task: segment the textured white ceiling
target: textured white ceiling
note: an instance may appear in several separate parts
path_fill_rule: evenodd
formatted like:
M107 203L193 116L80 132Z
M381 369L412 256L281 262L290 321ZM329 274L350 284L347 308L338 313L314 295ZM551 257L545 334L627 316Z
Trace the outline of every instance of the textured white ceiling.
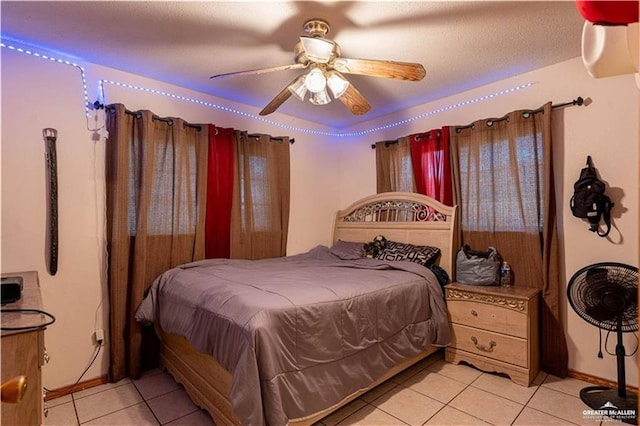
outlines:
M293 63L293 49L306 19L317 18L326 19L332 27L328 36L340 45L343 57L419 62L426 68L426 76L420 83L360 76L348 76L350 80L372 105L372 111L362 116L353 116L339 101L320 107L290 97L277 112L342 129L360 122L578 56L583 21L573 1L451 1L445 2L423 1L311 1L305 2L191 1L49 1L41 2L4 0L0 3L2 36L67 53L97 64L127 71L262 108L302 71L291 70L220 80L209 80L210 75Z

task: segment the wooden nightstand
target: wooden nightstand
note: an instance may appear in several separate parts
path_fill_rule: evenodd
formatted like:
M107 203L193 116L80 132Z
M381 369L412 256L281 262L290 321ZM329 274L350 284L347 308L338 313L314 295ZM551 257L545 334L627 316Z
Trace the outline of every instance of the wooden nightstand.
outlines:
M445 352L445 361L457 364L462 360L484 371L505 373L516 383L525 386L530 386L539 371L539 296L540 290L528 288L489 286L474 286L457 283L451 283L445 287L449 322L452 330L452 340Z

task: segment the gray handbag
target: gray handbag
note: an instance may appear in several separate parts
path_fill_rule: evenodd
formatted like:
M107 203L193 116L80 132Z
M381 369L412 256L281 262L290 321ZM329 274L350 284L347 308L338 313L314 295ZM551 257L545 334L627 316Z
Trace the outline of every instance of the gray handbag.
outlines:
M501 258L497 251L494 247L488 247L487 252L472 250L468 245L464 245L458 252L456 256L456 281L461 283L473 285L499 285L500 279L500 274Z

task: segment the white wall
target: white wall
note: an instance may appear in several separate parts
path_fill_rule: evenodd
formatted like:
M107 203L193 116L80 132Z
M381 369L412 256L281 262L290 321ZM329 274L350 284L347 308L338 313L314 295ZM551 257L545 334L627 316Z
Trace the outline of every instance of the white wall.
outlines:
M106 303L101 279L102 249L102 218L103 202L98 205L103 179L95 168L101 169L102 158L99 147L91 141L84 115L82 86L77 68L47 61L2 49L2 273L32 270L38 271L45 310L53 314L58 320L45 332L45 345L52 360L44 369L44 386L51 388L72 384L88 365L93 351L92 334L95 328L107 328L102 315ZM60 244L58 273L53 278L47 274L45 264L45 174L44 145L42 131L46 126L58 129L59 240ZM85 379L98 377L106 371L105 357L101 355L96 365L87 374Z
M405 111L346 131L366 130L530 82L534 84L527 89L440 113L363 137L330 138L292 130L197 103L106 83L106 103L123 103L130 109L149 109L161 116L179 116L191 122L200 122L275 135L289 135L297 140L291 148L291 214L288 251L291 255L330 241L333 213L358 198L375 193L375 153L370 147L371 143L451 124L465 124L481 117L500 116L514 109L538 107L547 101L562 102L581 96L593 100L588 107L575 107L554 113L554 129L566 281L582 266L599 261L612 260L636 265L638 256L638 98L633 76L594 80L586 75L579 58ZM104 122L100 113L85 119L80 69L2 48L2 58L2 272L38 270L46 309L59 319L46 331L46 345L52 360L44 369L44 385L52 389L72 384L87 366L93 351L91 336L96 328L108 329L108 303L104 278L104 133L99 129ZM616 217L611 241L594 237L582 222L572 217L567 207L572 187L587 154L592 155L599 171L612 187L624 189L624 197L616 203L629 209ZM54 278L47 274L44 262L45 209L44 145L41 132L44 127L56 127L59 133L58 154L59 175L60 251L59 272ZM615 360L610 356L597 360L597 330L577 317L565 304L565 321L570 349L570 369L615 381ZM103 79L139 86L257 114L259 110L109 68L84 63L90 102L98 98L98 80ZM275 113L268 118L284 125L315 130L327 130L315 125ZM107 357L103 354L82 380L98 377L107 373ZM634 358L627 361L627 382L638 383L637 363Z
M341 203L375 191L375 151L370 148L371 143L425 131L447 125L464 125L481 118L498 117L516 109L534 109L551 100L554 104L567 102L581 96L587 100L588 106L573 107L557 110L553 113L554 158L559 225L564 263L564 282L561 290L564 325L569 349L569 366L570 370L616 381L616 357L607 355L601 360L596 357L598 350L598 329L581 319L567 303L566 286L573 274L583 267L594 263L607 261L638 265L638 163L639 102L638 91L633 75L594 79L587 74L580 58L571 60L423 105L386 118L384 123L393 123L529 83L533 83L530 87L493 98L450 109L407 124L382 131L361 140L352 140L343 146L341 172ZM609 238L599 238L589 231L586 223L572 216L568 207L573 187L586 160L587 155L591 155L600 175L609 185L607 192L616 204L613 210L613 228ZM638 386L638 357L634 356L626 359L627 383ZM624 340L628 355L636 346L635 336L626 333ZM352 131L363 130L383 124L379 121L365 123ZM608 350L615 352L615 335L611 334Z

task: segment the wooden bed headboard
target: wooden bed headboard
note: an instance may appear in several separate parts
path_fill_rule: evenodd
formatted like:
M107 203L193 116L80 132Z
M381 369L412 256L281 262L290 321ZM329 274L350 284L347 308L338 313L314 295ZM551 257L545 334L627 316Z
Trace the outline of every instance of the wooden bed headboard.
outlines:
M395 192L388 192L374 195L358 200L345 209L337 212L333 230L333 243L339 240L359 242L369 242L377 235L383 235L389 240L417 245L425 245L438 247L441 251L439 266L446 270L453 282L455 271L455 257L458 247L458 231L457 206L449 207L429 197L417 193Z

